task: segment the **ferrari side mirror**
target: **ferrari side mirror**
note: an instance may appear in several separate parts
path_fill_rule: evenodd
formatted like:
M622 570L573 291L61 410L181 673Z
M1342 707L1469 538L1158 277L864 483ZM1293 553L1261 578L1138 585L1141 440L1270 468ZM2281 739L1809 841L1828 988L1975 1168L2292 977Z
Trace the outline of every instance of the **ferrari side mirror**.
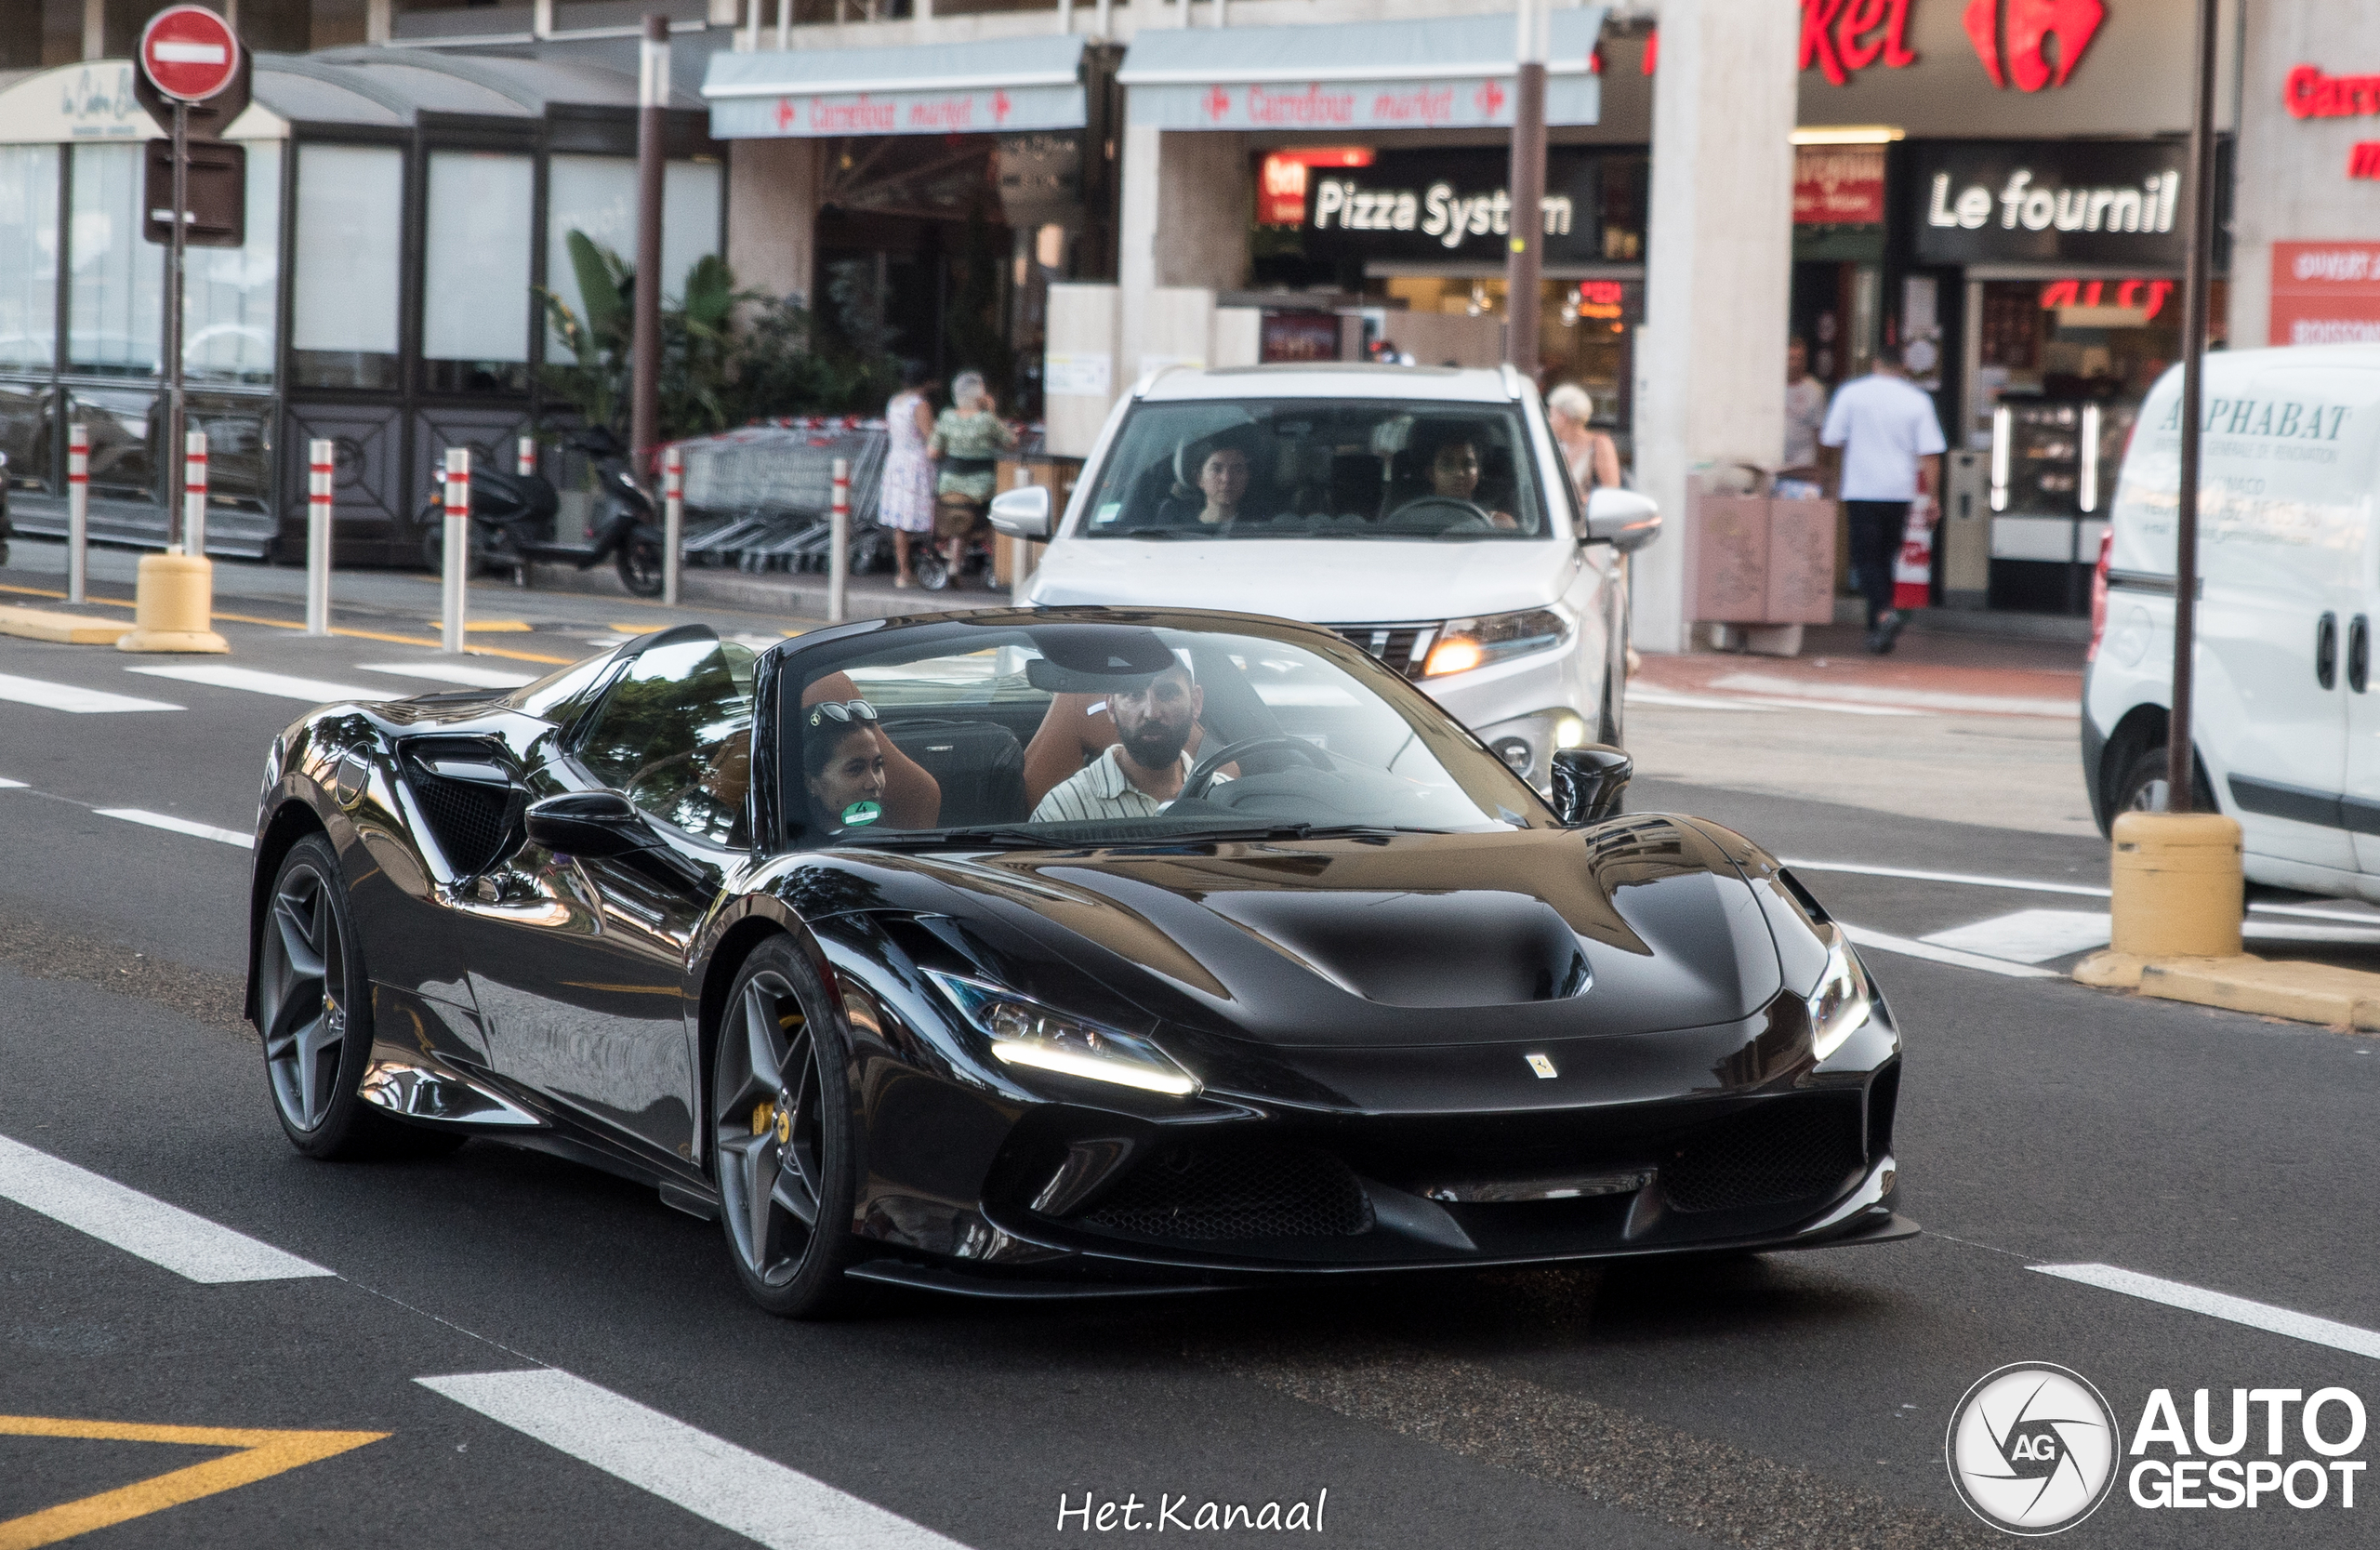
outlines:
M1648 497L1635 492L1606 486L1590 493L1586 509L1586 528L1582 542L1609 542L1623 553L1646 546L1659 536L1661 521L1657 504Z
M1010 537L1040 540L1050 537L1052 513L1051 492L1047 487L1035 485L1008 490L995 497L989 508L989 520L997 531Z
M1606 745L1591 745L1555 750L1551 768L1554 807L1565 827L1584 827L1619 815L1626 786L1633 774L1633 759L1623 751Z
M593 858L613 857L653 847L658 841L641 814L620 793L607 789L558 794L529 805L522 818L528 841L553 853Z

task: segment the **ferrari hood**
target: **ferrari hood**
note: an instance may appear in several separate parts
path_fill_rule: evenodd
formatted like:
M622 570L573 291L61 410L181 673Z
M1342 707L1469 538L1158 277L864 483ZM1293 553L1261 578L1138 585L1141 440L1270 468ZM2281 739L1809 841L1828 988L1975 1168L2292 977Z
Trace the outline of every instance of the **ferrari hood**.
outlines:
M1763 1007L1781 987L1778 952L1760 907L1736 868L1698 828L1649 815L1584 831L1544 830L1118 851L1018 854L918 864L972 901L949 912L991 960L984 966L1024 992L1066 1006L1078 974L1162 1022L1279 1045L1441 1044L1633 1033L1735 1021Z

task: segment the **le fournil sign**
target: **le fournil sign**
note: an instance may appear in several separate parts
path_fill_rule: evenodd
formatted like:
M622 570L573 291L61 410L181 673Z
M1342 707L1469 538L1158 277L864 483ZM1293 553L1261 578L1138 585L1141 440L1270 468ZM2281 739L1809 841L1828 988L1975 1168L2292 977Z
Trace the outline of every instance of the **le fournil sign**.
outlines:
M2153 268L2180 266L2185 251L2187 148L2178 142L1950 144L1916 150L1912 195L1922 202L1914 223L1918 258L1927 263L2028 262L2099 263Z

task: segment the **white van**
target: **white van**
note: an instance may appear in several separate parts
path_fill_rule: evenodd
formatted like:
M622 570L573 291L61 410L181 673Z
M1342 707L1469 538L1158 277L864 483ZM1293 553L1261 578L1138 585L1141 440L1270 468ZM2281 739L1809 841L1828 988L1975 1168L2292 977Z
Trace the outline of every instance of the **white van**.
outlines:
M2249 881L2328 894L2380 899L2380 696L2373 683L2373 622L2380 617L2380 525L2373 521L2380 470L2380 346L2325 346L2219 352L2208 356L2204 390L2193 735L2200 775L2197 805L2216 808L2241 823ZM2120 473L2083 697L2082 754L2096 815L2104 831L2124 809L2162 809L2172 655L2181 371L2169 370L2144 404Z
M1165 370L1144 378L1109 417L1026 594L1032 604L1181 605L1266 614L1325 625L1416 682L1525 776L1543 786L1554 749L1620 741L1628 614L1626 554L1659 532L1653 503L1623 490L1598 491L1582 510L1533 388L1514 371L1331 364ZM994 500L993 524L1013 537L1045 537L1053 527L1047 491L1020 488Z

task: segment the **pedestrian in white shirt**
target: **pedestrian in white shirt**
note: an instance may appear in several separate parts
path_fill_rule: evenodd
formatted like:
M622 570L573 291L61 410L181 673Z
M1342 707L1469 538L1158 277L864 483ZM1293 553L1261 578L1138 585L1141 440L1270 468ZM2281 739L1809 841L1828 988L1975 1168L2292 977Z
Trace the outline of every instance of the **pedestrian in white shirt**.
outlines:
M1907 379L1897 346L1885 346L1878 351L1872 374L1845 384L1834 396L1819 438L1825 446L1841 450L1839 497L1844 505L1849 525L1851 568L1866 603L1869 651L1881 655L1891 651L1904 621L1893 605L1895 564L1913 503L1931 500L1940 483L1940 457L1947 445L1931 399Z

